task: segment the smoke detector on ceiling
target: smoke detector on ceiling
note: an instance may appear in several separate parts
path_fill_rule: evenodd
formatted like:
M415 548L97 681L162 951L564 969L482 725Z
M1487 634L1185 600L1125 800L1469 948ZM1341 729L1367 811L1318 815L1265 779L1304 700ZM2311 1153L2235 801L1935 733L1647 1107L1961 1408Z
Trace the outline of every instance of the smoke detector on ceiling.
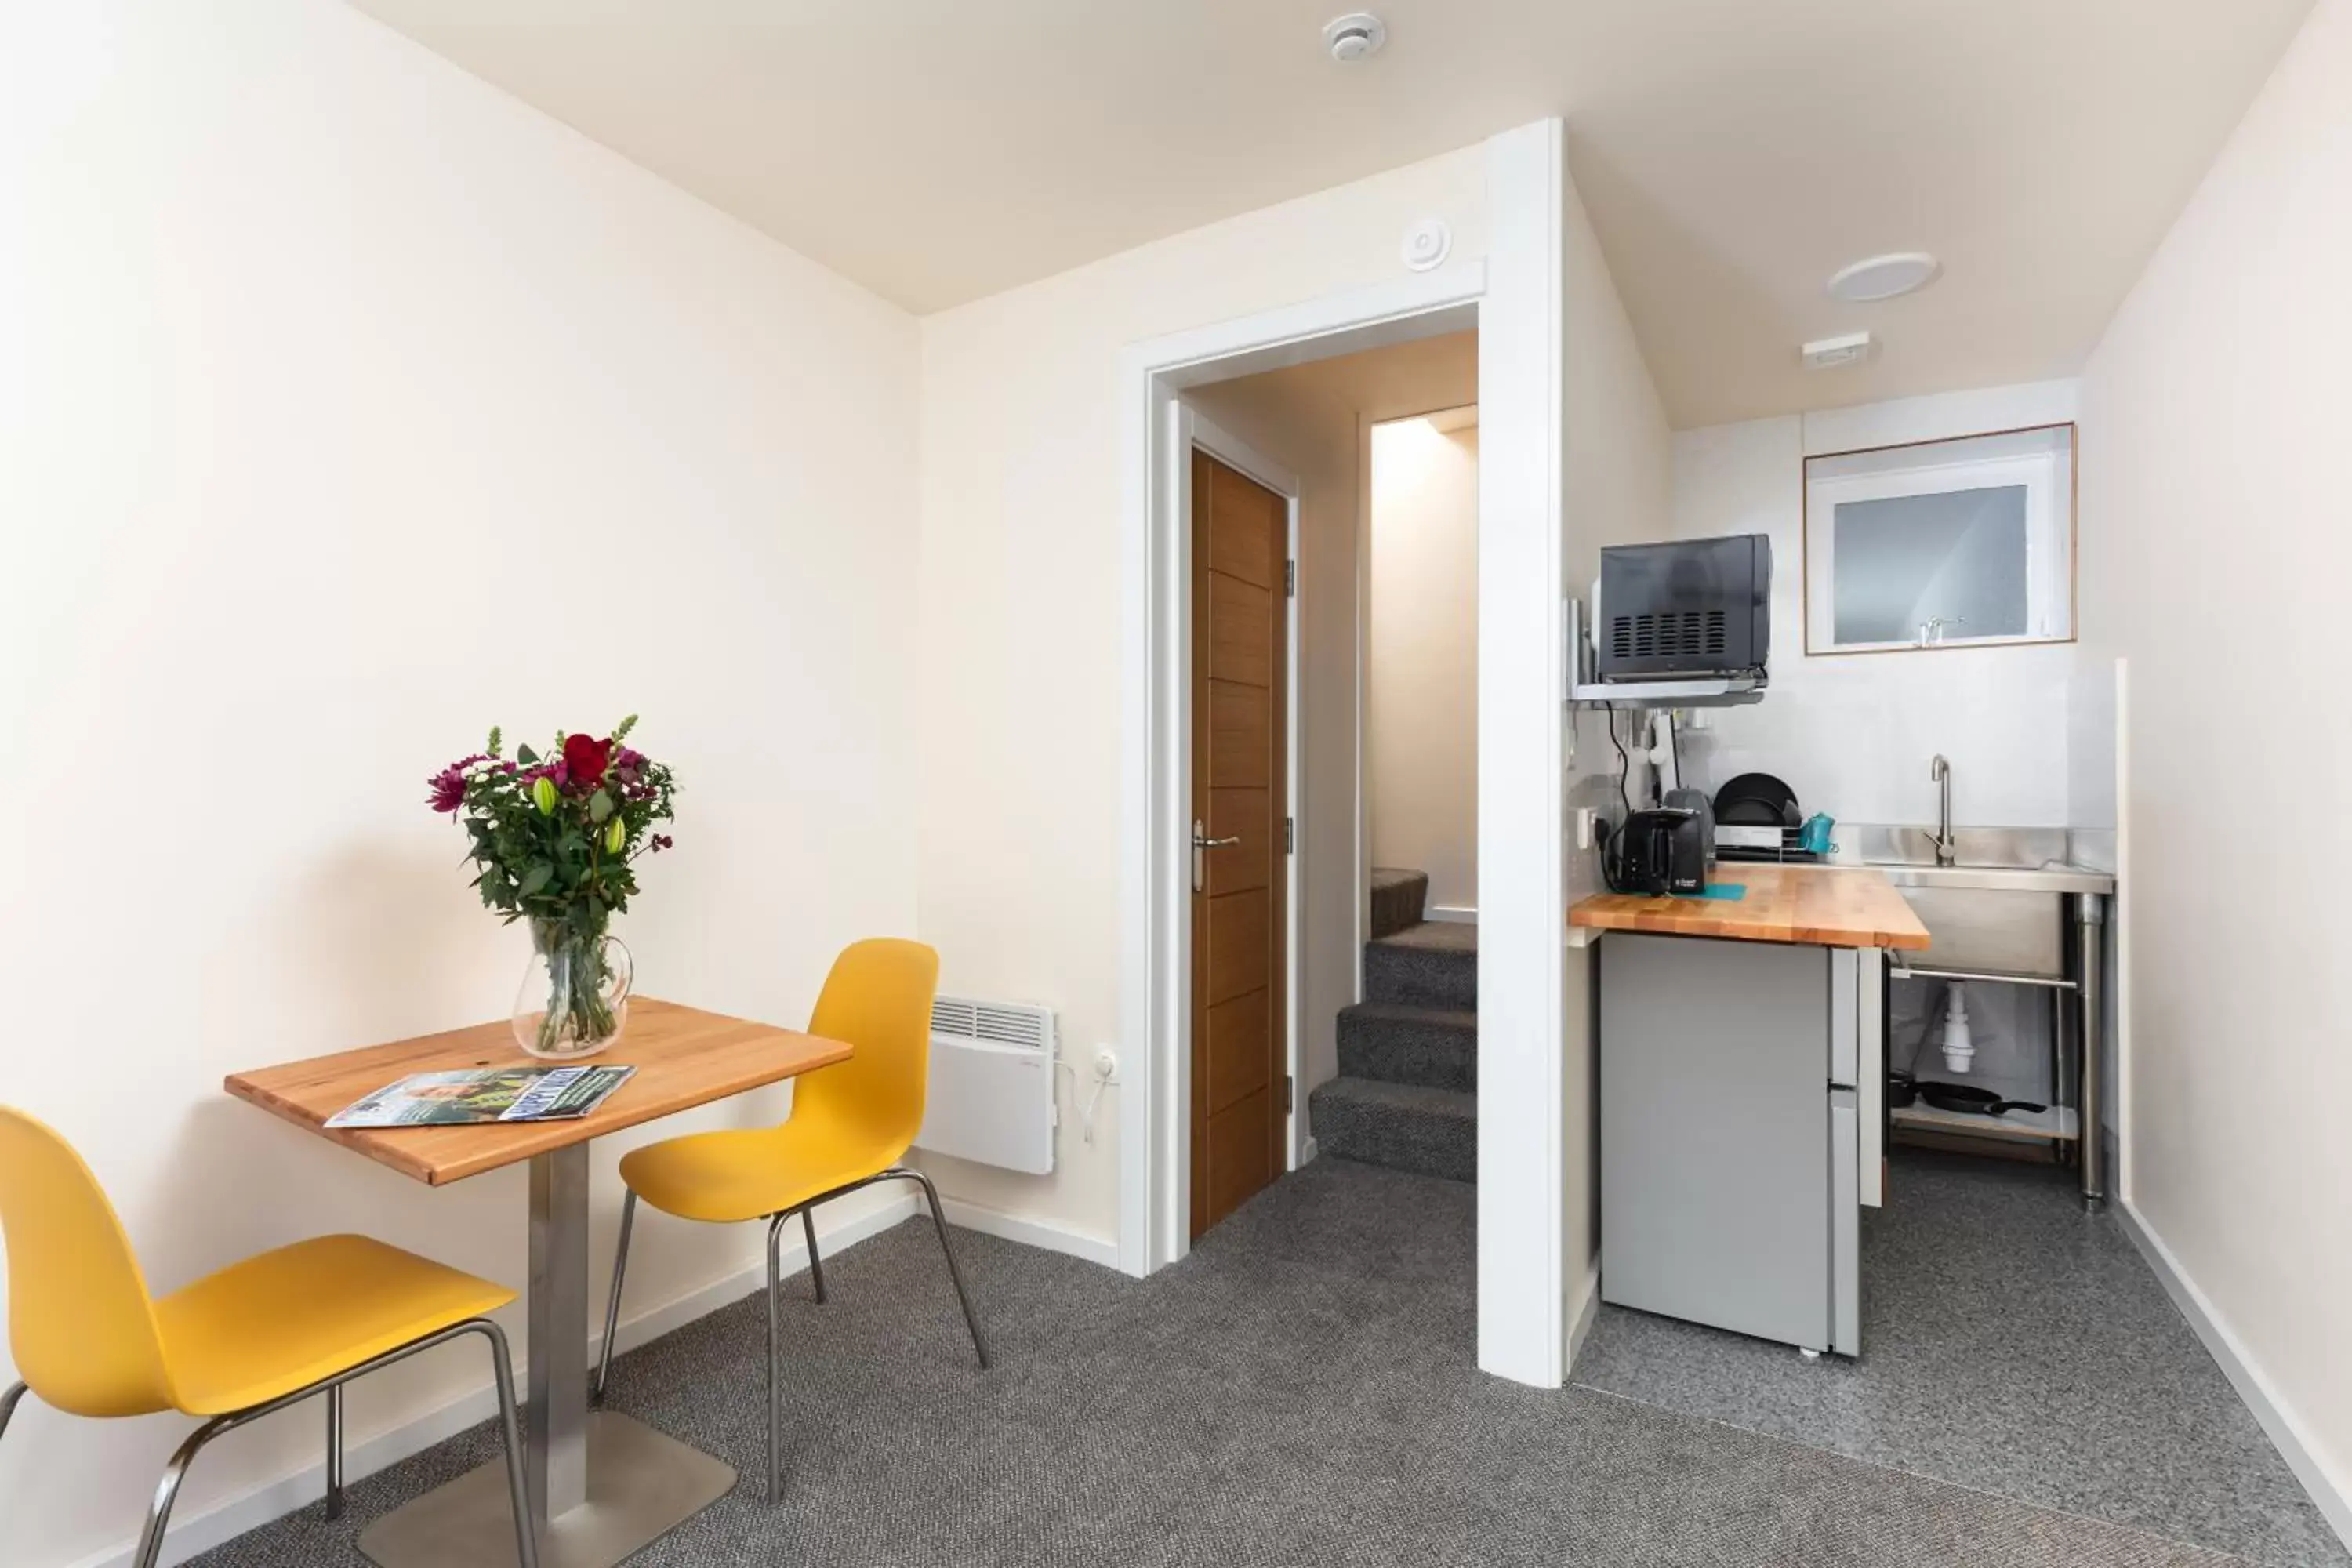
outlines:
M1940 263L1932 256L1923 252L1900 252L1872 257L1848 266L1832 276L1826 289L1832 298L1852 302L1872 302L1895 298L1925 287L1940 274Z
M1874 339L1869 331L1864 331L1807 342L1801 346L1804 366L1813 370L1830 369L1859 363L1869 357L1874 346Z
M1379 17L1369 13L1359 12L1341 16L1328 23L1323 30L1324 42L1335 60L1344 63L1363 59L1378 53L1384 45L1386 37L1385 26Z

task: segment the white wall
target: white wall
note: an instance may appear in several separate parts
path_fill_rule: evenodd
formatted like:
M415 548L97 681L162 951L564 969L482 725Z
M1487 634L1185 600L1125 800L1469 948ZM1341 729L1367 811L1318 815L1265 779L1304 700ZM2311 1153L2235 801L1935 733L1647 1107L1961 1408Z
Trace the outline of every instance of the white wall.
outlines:
M1371 427L1368 592L1365 645L1366 797L1373 864L1424 870L1430 878L1427 902L1433 911L1476 912L1477 435L1476 426L1442 430L1424 418L1410 418Z
M1486 255L1486 153L1474 148L1205 227L922 321L922 532L915 644L922 672L919 700L928 767L918 784L919 931L942 951L945 990L1041 1002L1057 1010L1065 1049L1082 1060L1109 1044L1139 1068L1145 1043L1118 1037L1121 602L1119 353L1124 345L1398 278L1400 237L1415 218L1435 215L1453 225L1456 268ZM1065 1100L1055 1173L1034 1178L927 1156L945 1191L1107 1247L1118 1232L1119 1089L1097 1105L1090 1145L1079 1134L1082 1096Z
M1703 731L1685 732L1684 762L1693 783L1710 789L1746 771L1769 772L1790 783L1803 807L1851 823L1934 823L1938 805L1928 761L1939 752L1951 762L1955 821L1967 826L2069 826L2068 699L2078 658L2074 644L1807 657L1804 632L1803 458L1812 455L2064 422L2076 417L2075 384L2058 382L1979 390L1678 432L1674 438L1674 535L1686 539L1759 531L1770 536L1774 568L1771 688L1760 704L1707 714Z
M796 1025L844 941L914 928L916 325L910 319L331 0L257 0L234 7L92 0L7 10L0 42L0 729L20 763L1 937L12 1015L0 1092L73 1137L111 1191L158 1289L302 1235L359 1228L520 1286L526 1194L520 1168L431 1192L224 1097L228 1071L503 1016L525 952L467 891L456 830L424 808L424 777L502 721L519 737L645 715L635 740L680 771L682 819L624 930L648 993ZM15 1564L78 1561L127 1540L184 1419L78 1420L28 1403L0 1446L1 1557ZM759 1233L655 1220L639 1227L632 1314L755 1264ZM232 1436L200 1459L178 1517L319 1461L318 1413L305 1407ZM453 1347L352 1391L354 1445L488 1384L479 1351ZM781 1090L647 1131L775 1119ZM598 1269L618 1196L613 1139L597 1164Z
M2343 906L2322 858L2296 875L2252 873L2235 835L2213 831L2217 809L2242 804L2250 789L2325 787L2352 773L2352 733L2326 672L2342 665L2343 591L2352 571L2340 454L2352 411L2352 3L2322 0L2112 324L2084 374L2084 630L2094 655L2129 660L2120 816L2125 826L2128 1199L2243 1366L2339 1531L2352 1542L2352 1372L2344 1337L2352 1281L2352 1149L2342 1126L2352 1081L2347 1041Z
M1601 546L1669 538L1672 524L1673 444L1662 404L1581 201L1564 173L1560 232L1562 305L1560 321L1563 427L1561 594L1586 597L1599 571ZM1591 1037L1589 949L1568 952L1562 977L1562 1102L1564 1117L1562 1239L1563 1331L1572 1342L1597 1304L1598 1220L1597 1056ZM1571 710L1566 725L1574 751L1564 770L1569 807L1605 808L1615 816L1615 760L1602 713ZM1601 887L1596 856L1576 849L1570 838L1558 896L1560 910Z

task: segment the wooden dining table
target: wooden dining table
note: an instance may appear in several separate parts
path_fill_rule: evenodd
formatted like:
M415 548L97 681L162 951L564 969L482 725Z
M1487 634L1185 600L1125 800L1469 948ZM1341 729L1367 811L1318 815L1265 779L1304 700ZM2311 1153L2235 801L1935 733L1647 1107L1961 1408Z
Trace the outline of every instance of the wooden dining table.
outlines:
M532 1122L329 1130L327 1120L365 1096L418 1072L547 1065L524 1054L503 1021L230 1075L226 1091L326 1140L433 1187L519 1163L529 1163L525 1476L542 1568L610 1568L728 1492L737 1476L725 1463L617 1413L589 1409L589 1143L599 1137L847 1059L849 1044L661 1001L632 999L621 1039L591 1062L634 1067L634 1075L585 1118ZM500 1463L488 1463L377 1519L359 1538L362 1553L384 1568L508 1568L515 1558L510 1503Z

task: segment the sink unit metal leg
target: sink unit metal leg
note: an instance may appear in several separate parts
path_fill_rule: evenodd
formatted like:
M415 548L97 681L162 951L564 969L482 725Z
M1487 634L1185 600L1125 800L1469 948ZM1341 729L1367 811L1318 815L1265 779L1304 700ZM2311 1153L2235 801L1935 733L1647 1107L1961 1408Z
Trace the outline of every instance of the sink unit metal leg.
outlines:
M2095 893L2076 894L2074 929L2076 939L2078 1156L2082 1201L2086 1211L2097 1211L2107 1199L2104 1128L2104 958L2105 911L2104 896Z
M2068 1065L2074 1059L2074 1023L2076 1002L2071 990L2053 986L2043 989L2048 1002L2046 1023L2049 1032L2048 1068L2050 1082L2049 1103L2055 1107L2074 1103L2067 1079ZM2049 1153L2053 1163L2063 1165L2073 1154L2065 1140L2054 1137L2049 1141Z

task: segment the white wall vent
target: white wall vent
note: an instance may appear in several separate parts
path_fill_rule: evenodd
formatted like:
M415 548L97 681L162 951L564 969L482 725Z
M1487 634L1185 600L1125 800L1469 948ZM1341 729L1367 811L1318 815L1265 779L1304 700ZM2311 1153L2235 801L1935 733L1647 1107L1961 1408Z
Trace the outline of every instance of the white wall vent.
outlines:
M1033 1174L1053 1171L1056 1117L1055 1096L1055 1031L1052 1011L1040 1005L936 996L931 1017L929 1071L925 1121L915 1142L920 1149Z

